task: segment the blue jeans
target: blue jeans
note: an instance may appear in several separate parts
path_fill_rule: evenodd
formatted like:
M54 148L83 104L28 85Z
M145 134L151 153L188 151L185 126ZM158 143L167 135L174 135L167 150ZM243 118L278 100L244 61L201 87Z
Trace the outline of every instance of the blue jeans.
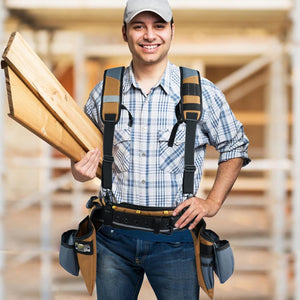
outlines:
M137 299L143 280L144 274L146 274L158 300L199 300L199 289L196 270L195 260L194 247L192 242L163 242L159 241L142 239L132 236L124 234L125 231L114 229L108 226L102 226L100 230L97 234L97 274L96 283L98 300L132 300Z

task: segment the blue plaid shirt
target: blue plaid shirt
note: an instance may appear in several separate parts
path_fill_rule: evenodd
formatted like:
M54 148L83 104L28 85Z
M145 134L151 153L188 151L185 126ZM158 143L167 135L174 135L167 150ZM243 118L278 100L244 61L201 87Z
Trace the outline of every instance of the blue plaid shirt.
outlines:
M180 124L178 129L173 147L168 147L168 141L173 127L177 120L175 114L175 107L180 100L180 73L179 68L169 62L162 78L151 90L148 95L144 94L135 79L131 65L126 69L123 80L123 105L130 111L134 120L131 128L129 124L129 118L126 110L122 110L120 120L116 125L115 132L113 150L114 161L113 166L113 183L112 190L118 202L124 202L139 205L162 207L176 206L186 198L182 194L183 170L184 166L185 124ZM195 164L196 168L194 184L194 192L198 190L202 174L206 145L213 145L220 154L219 163L233 158L240 157L244 159L244 165L249 162L247 154L248 140L244 133L242 124L235 118L221 91L207 79L202 78L202 92L203 110L201 119L198 123L196 131L195 152ZM84 111L103 133L103 126L100 116L102 81L92 90Z

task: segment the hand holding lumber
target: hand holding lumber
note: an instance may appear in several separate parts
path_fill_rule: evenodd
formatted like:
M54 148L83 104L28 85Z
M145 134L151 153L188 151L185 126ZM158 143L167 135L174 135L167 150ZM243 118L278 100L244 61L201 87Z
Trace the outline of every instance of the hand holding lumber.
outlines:
M19 33L13 33L10 38L3 54L6 83L10 112L9 116L70 158L74 161L80 161L88 151L98 148L102 150L102 134L67 92L42 61L22 38ZM102 156L97 171L97 176L101 179L101 170Z
M100 162L100 151L99 149L95 149L90 151L77 163L72 162L72 165L71 163L73 177L77 180L81 182L83 182L91 180L95 178L97 174L96 174L99 162Z

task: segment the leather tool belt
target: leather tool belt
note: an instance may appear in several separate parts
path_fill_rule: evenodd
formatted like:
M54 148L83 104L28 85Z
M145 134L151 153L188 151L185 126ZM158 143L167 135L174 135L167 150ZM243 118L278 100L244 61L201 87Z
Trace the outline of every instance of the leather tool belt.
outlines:
M90 217L97 231L101 226L102 224L111 226L117 228L142 230L155 233L156 234L162 233L163 234L172 234L172 232L182 230L175 227L175 224L181 215L173 216L174 207L153 207L139 206L126 203L117 204L109 202L105 202L104 200L94 196L88 201L87 206L90 210Z
M80 222L77 230L69 230L62 235L59 257L60 263L64 269L77 277L80 269L86 284L89 294L92 295L95 283L96 275L96 232L103 224L118 228L143 230L155 233L171 234L176 230L183 230L173 227L181 215L174 217L172 215L175 208L161 207L160 208L139 206L124 203L118 204L93 196L87 201L87 206L90 210L90 215ZM206 222L202 219L198 224L191 232L194 241L197 275L199 284L203 291L212 299L214 294L214 272L217 276L222 284L232 275L234 268L234 260L232 250L227 240L220 240L218 235L211 230L206 229Z

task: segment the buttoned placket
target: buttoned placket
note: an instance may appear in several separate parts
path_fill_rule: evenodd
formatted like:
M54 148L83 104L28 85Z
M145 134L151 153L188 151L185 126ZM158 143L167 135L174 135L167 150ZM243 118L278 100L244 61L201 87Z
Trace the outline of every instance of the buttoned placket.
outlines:
M148 141L149 128L147 122L148 122L149 114L149 94L145 95L143 94L144 99L143 100L142 106L140 124L141 122L140 143L140 162L141 176L140 181L142 191L143 190L145 190L145 186L147 181L147 157L148 145L147 141Z
M136 103L137 107L134 128L134 134L135 136L133 148L135 160L134 165L134 174L138 175L138 177L134 179L136 183L135 187L139 200L140 205L146 205L145 200L146 198L145 191L147 191L147 169L148 158L147 154L148 150L148 139L149 129L148 125L149 109L150 93L147 95L140 91L140 93L138 101L142 101L140 103Z

